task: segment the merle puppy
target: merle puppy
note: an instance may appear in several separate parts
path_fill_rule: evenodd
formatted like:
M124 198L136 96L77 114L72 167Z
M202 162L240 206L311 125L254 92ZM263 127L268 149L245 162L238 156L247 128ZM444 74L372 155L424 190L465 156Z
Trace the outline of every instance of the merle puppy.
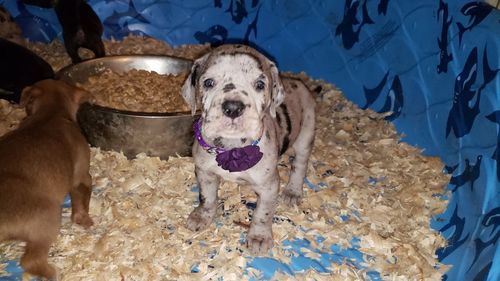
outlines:
M272 246L272 220L277 205L279 186L279 176L277 167L279 156L292 147L295 153L295 159L292 164L289 181L281 194L282 200L287 204L300 204L303 191L303 183L314 138L315 116L315 102L311 93L300 80L280 77L277 67L263 55L250 47L242 45L223 45L195 61L191 73L182 88L182 95L195 113L197 108L201 108L201 117L194 125L196 139L193 148L196 175L200 190L199 198L200 204L189 216L187 225L191 230L196 231L206 228L212 221L216 212L217 200L217 190L221 179L249 185L259 196L247 237L247 245L252 254L265 254Z

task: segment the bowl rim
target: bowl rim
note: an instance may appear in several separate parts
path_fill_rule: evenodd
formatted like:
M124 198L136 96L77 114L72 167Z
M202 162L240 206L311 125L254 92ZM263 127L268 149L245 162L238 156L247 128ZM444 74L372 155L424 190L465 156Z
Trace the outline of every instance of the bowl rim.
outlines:
M164 117L194 117L200 115L200 111L195 112L194 114L190 111L161 112L152 112L134 111L117 109L90 103L91 102L86 102L81 105L80 109L85 105L97 111L103 112L107 112L119 115L131 117L161 118ZM70 64L62 68L58 71L55 74L56 79L60 79L64 72L69 72L72 68L87 64L97 64L104 61L110 61L122 58L143 59L168 58L187 63L193 64L195 60L168 55L153 55L133 54L128 55L114 55L90 59L74 64ZM66 78L64 81L69 82Z
M131 54L127 55L112 55L96 58L87 59L75 64L73 63L65 66L60 69L55 73L55 77L60 80L61 73L65 72L74 67L81 65L97 62L110 60L122 58L136 58L134 59L141 58L169 58L188 63L193 64L195 60L169 55L157 55L137 54Z

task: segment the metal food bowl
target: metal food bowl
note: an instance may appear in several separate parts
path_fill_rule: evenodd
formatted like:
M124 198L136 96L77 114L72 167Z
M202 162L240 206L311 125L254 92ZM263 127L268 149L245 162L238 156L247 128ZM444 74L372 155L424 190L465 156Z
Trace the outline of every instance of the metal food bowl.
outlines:
M194 139L192 129L192 125L197 116L192 116L191 112L157 113L133 112L98 106L87 103L81 106L78 115L78 121L88 141L92 146L99 147L104 150L122 151L129 158L133 158L138 154L143 152L150 156L157 156L164 160L171 156L191 156L191 148ZM57 74L58 78L73 84L86 82L89 77L101 74L109 69L115 72L124 72L134 69L150 71L154 71L160 74L177 74L189 71L193 62L189 60L166 56L155 56L131 55L129 56L113 56L89 60L63 68Z

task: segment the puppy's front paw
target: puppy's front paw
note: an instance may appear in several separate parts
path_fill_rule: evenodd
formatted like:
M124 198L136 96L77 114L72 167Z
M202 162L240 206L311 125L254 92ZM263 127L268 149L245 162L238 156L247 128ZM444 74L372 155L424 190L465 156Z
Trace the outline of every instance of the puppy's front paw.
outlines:
M94 224L93 221L87 213L75 213L77 214L72 214L72 220L73 222L82 226L87 229L88 228L92 226Z
M254 231L250 230L247 236L247 247L249 250L253 255L266 255L268 251L272 248L273 244L272 232L270 231L260 231L262 232Z
M211 211L210 209L199 207L197 207L189 216L187 222L187 226L189 230L196 231L203 230L209 226L213 219L215 211Z
M36 260L28 260L25 256L21 260L21 265L25 271L22 275L22 280L39 280L56 281L61 280L59 272L57 268L52 265L45 262L40 262L37 256Z
M293 189L285 188L281 194L280 196L280 200L285 206L295 205L299 206L302 200L302 193L301 189L299 192L294 191Z

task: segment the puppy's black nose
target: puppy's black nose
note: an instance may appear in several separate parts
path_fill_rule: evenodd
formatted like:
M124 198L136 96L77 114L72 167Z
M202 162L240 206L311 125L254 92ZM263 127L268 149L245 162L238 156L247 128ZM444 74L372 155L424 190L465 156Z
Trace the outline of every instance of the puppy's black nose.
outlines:
M242 101L231 100L227 100L223 102L222 106L222 110L225 116L229 117L233 119L234 119L242 115L245 106Z

